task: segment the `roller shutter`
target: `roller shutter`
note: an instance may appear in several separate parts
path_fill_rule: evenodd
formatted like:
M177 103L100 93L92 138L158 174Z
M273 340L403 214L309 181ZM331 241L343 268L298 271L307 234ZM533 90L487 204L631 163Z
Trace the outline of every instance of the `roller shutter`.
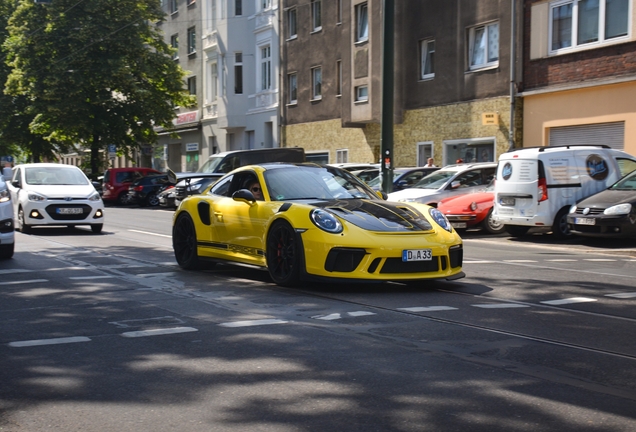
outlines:
M603 144L615 149L624 150L624 122L614 122L608 123L582 125L550 128L549 146L575 145L594 145Z

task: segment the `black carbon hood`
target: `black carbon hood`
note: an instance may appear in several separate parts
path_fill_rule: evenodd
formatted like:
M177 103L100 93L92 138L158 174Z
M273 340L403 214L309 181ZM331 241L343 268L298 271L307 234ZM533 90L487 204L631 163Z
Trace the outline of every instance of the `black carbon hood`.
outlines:
M430 223L420 211L410 205L403 203L357 199L338 200L311 202L311 205L327 210L350 223L368 231L383 232L403 232L428 231L434 229Z

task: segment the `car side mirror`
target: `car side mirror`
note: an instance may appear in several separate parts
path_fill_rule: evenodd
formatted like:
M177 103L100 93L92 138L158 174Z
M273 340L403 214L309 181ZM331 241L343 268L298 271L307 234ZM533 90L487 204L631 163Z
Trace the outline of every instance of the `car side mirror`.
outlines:
M9 167L3 167L2 171L2 175L6 183L12 179L12 174L13 172L11 168Z
M459 181L455 181L451 182L451 189L456 189L460 187L461 186L461 182Z
M245 189L240 189L232 194L232 199L236 201L241 201L246 203L250 205L255 204L256 200L253 194L249 190Z
M21 187L20 182L19 180L15 180L10 183L16 188L20 188Z
M377 190L376 193L377 196L383 200L387 200L388 199L388 195L382 190Z
M168 178L168 180L172 183L177 183L177 177L175 173L170 169L169 168L167 172Z

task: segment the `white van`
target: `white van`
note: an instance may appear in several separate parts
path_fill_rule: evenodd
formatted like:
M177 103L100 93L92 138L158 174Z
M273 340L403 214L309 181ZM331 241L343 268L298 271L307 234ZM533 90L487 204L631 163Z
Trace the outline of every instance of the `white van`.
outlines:
M596 146L561 146L517 149L503 154L499 157L495 187L495 197L493 217L504 224L509 234L513 236L522 236L533 227L552 232L554 236L562 238L570 235L567 223L567 215L571 205L610 186L623 176L636 168L636 158L622 151L616 150L603 145Z
M6 183L11 180L12 172L11 168L6 167L2 169L2 174L0 177L0 259L9 259L13 257L15 242L13 210L11 200L11 196Z

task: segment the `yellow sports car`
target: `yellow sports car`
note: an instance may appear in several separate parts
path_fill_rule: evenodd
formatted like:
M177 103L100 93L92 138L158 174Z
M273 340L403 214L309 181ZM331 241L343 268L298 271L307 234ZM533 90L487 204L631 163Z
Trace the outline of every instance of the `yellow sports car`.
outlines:
M422 204L389 202L382 199L371 189L347 171L333 167L308 164L269 163L242 167L224 176L201 194L187 197L175 211L172 230L173 247L178 264L185 269L201 268L205 259L207 269L217 261L254 265L268 270L274 282L283 286L293 286L300 280L328 279L344 281L407 281L429 279L457 279L465 276L462 270L463 250L462 241L443 214L436 209Z

